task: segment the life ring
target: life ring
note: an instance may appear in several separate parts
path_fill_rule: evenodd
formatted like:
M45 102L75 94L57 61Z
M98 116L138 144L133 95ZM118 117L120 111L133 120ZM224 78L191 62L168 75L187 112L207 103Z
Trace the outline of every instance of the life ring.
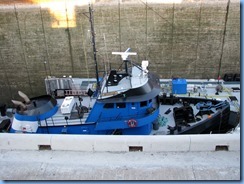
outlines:
M129 119L131 120L127 120L129 121L127 122L129 127L132 128L136 127L137 125L137 121L134 119Z

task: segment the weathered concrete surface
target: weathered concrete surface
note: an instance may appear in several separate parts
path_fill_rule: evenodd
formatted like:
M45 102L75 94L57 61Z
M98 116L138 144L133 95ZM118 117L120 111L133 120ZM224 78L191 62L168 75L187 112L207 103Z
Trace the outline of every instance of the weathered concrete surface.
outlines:
M145 152L170 152L178 151L193 152L214 151L219 147L225 147L230 151L240 151L240 133L228 134L219 134L197 135L186 135L142 136L137 135L135 136L129 136L95 135L68 135L46 134L16 134L2 133L0 136L0 150L40 150L40 146L49 146L50 149L56 151L70 151L101 152L129 152L131 147L138 147Z
M2 149L0 156L0 179L3 180L240 180L240 152L227 152L223 151L215 152L175 152L153 153L136 152L122 153L112 153L106 152L102 153L63 151L3 151Z
M240 73L240 0L189 0L163 1L169 3L152 3L156 0L120 0L116 1L110 0L93 0L98 57L99 66L100 70L104 70L104 65L110 62L115 69L120 65L120 57L110 55L112 51L125 50L129 47L139 55L134 60L139 62L143 59L150 60L150 70L158 73L161 78L170 78L174 76L189 78L217 78L219 71L222 78L225 73ZM94 77L94 67L90 37L90 28L88 19L82 14L88 11L87 1L61 0L20 0L16 1L10 0L0 1L0 101L8 102L13 98L18 98L17 91L20 90L31 96L41 95L45 93L43 80L46 75L54 75L58 77L71 75L75 77ZM51 4L56 1L59 4Z

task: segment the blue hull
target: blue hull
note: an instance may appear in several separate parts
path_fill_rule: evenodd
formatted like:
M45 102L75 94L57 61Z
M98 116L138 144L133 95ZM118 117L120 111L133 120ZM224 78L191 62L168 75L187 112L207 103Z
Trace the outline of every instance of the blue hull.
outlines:
M73 125L61 126L57 126L39 127L36 133L43 134L96 134L109 135L114 134L115 130L119 131L122 135L149 135L152 129L152 124L157 118L159 114L159 109L157 109L151 114L146 116L139 119L137 119L138 124L137 127L130 128L125 121L125 120L116 121L104 122L95 123L91 124ZM109 128L112 123L114 127ZM114 128L115 127L114 125L118 125L117 129Z

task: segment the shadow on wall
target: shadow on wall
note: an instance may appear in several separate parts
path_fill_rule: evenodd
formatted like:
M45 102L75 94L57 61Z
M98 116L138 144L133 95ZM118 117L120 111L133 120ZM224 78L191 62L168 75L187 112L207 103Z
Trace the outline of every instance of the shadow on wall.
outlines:
M98 3L112 3L112 0L21 0L15 1L9 0L5 0L1 2L0 3L1 4L10 4L14 3L29 4L36 4L40 5L41 8L45 8L49 9L50 13L54 18L54 20L52 23L52 28L64 28L71 27L69 28L76 27L76 25L75 6L87 6L90 2L91 4ZM143 3L152 3L169 4L173 4L171 3L177 4L182 3L182 0L142 0ZM118 3L135 3L135 1L131 0L119 0L115 2Z

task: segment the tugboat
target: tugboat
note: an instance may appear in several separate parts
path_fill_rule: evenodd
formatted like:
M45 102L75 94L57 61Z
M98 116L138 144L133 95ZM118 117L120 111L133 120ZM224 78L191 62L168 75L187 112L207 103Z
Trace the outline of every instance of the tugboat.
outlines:
M24 100L24 102L12 101L18 108L15 114L10 132L46 133L57 134L61 133L76 134L112 134L135 135L145 135L150 134L154 122L156 121L159 114L159 94L161 90L158 77L147 70L148 65L148 61L143 61L141 66L134 65L128 58L129 55L136 55L136 53L131 53L128 48L125 52L115 52L111 53L121 55L124 63L125 69L122 71L111 70L109 75L104 76L103 80L99 82L95 91L89 88L87 92L89 100L84 101L80 96L67 96L63 99L56 99L49 95L46 95L30 99L20 91L19 94ZM129 63L134 66L128 67ZM60 91L55 92L60 94Z

